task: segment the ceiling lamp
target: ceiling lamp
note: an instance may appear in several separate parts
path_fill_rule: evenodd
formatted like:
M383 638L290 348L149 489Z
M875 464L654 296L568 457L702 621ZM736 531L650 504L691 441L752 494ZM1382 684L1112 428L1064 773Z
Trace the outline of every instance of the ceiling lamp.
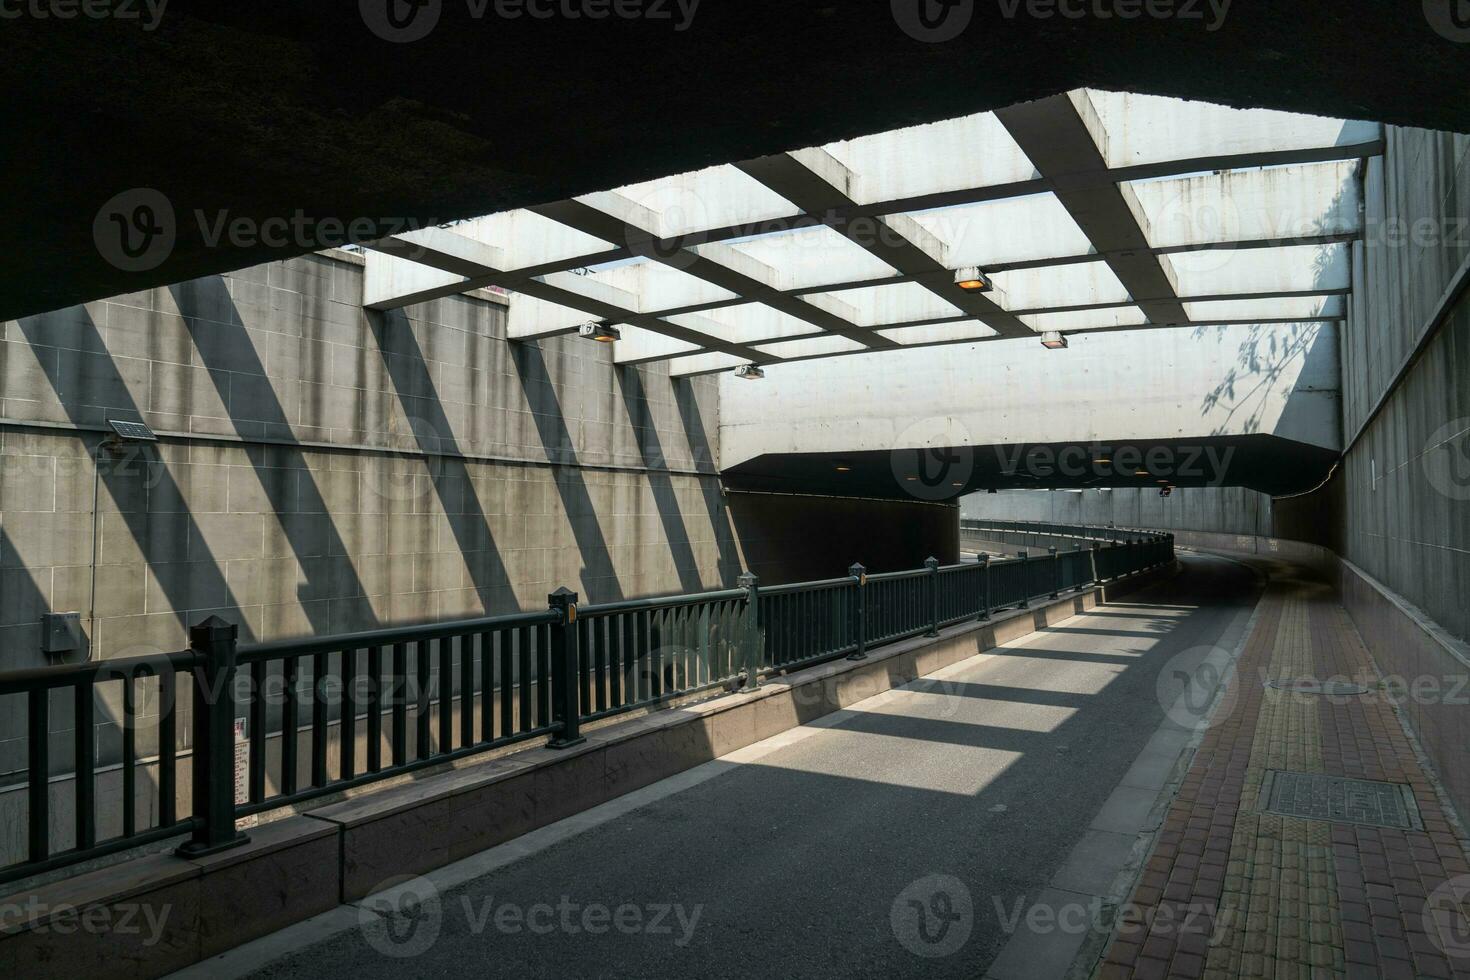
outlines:
M1046 331L1041 336L1041 342L1044 347L1051 350L1055 350L1066 349L1069 345L1066 337L1058 331Z
M615 342L621 338L621 333L617 328L608 323L599 321L582 324L578 329L578 335L583 338L605 343Z
M966 267L955 271L955 283L963 290L975 292L988 292L994 287L991 279L977 267Z
M759 380L765 377L763 369L759 365L752 363L736 367L733 373L735 377L745 380Z

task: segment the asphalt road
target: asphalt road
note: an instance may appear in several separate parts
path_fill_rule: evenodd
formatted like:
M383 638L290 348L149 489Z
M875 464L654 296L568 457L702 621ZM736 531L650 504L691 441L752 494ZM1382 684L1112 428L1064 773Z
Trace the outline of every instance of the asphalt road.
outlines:
M934 679L857 706L829 725L741 752L728 769L444 893L395 932L395 957L383 954L384 937L354 929L260 969L261 978L542 977L981 977L1007 938L1007 921L1044 887L1165 716L1157 684L1162 666L1218 642L1231 621L1255 600L1254 578L1246 568L1222 559L1186 556L1180 576L1086 616L1077 617Z

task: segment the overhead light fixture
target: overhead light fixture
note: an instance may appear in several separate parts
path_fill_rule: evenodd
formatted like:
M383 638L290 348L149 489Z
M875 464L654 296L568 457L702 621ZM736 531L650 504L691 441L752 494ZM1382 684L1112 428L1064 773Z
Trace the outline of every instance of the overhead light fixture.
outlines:
M577 330L580 337L600 342L608 343L620 340L621 334L619 329L606 322L597 321L582 324Z
M1133 474L1136 476L1149 476L1151 475L1150 471L1146 470L1138 470Z
M735 368L733 373L736 378L747 380L759 380L765 377L763 369L759 365L752 363L739 366Z
M845 462L840 462L835 465L835 470L840 473L850 472L852 468L851 465Z
M1066 349L1068 346L1068 342L1065 336L1059 331L1046 331L1041 336L1041 340L1042 344L1045 348L1053 350Z
M988 292L994 287L991 279L977 267L966 267L955 271L955 284L964 290L975 292Z

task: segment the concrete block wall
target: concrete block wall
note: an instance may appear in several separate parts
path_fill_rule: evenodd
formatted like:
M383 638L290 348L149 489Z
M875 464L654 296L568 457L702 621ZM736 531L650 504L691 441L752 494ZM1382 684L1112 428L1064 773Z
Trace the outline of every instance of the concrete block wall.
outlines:
M3 325L0 370L0 670L40 666L37 619L46 610L81 611L98 657L184 647L187 625L215 612L240 625L247 641L539 607L550 590L566 584L591 602L717 586L733 580L739 565L716 478L717 394L711 381L675 382L656 368L617 368L607 347L569 337L513 346L505 341L505 306L488 298L455 297L384 315L361 309L361 264L343 253L307 257L107 300ZM142 419L160 434L160 442L93 465L108 418ZM98 474L95 600L92 579L94 473Z
M1334 511L1334 529L1325 543L1462 640L1470 635L1470 609L1464 601L1466 582L1470 582L1470 302L1463 293L1449 305L1446 319L1415 362L1403 370L1431 318L1470 260L1470 136L1388 126L1386 157L1370 164L1365 175L1365 215L1370 237L1355 250L1354 288L1343 334L1344 433L1353 441L1331 487L1321 494L1294 502L1296 511ZM1373 416L1374 409L1400 372L1402 381Z
M1110 525L1168 530L1187 530L1234 534L1271 534L1272 501L1269 496L1241 487L1176 488L1169 497L1160 497L1155 488L1120 488L1077 491L1043 491L1021 490L966 495L961 501L961 517L1074 524Z

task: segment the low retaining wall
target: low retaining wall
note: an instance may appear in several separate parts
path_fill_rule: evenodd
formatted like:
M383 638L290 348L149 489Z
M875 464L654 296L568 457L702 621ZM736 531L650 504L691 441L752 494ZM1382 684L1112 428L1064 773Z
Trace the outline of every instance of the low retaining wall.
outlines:
M189 860L173 854L151 855L0 899L0 970L22 977L43 963L53 976L152 978L174 971L395 883L394 879L430 871L1062 621L1174 572L1176 563L980 622L951 626L935 638L919 637L873 650L865 661L838 660L768 680L762 687L590 731L584 744L562 751L539 747L491 760L466 759L460 766L251 829L249 844L213 856Z
M1470 815L1470 646L1450 635L1421 610L1328 548L1303 542L1268 537L1176 531L1176 546L1277 558L1308 566L1333 585L1381 674L1392 683L1380 696L1393 696L1402 717L1414 733L1460 815Z

